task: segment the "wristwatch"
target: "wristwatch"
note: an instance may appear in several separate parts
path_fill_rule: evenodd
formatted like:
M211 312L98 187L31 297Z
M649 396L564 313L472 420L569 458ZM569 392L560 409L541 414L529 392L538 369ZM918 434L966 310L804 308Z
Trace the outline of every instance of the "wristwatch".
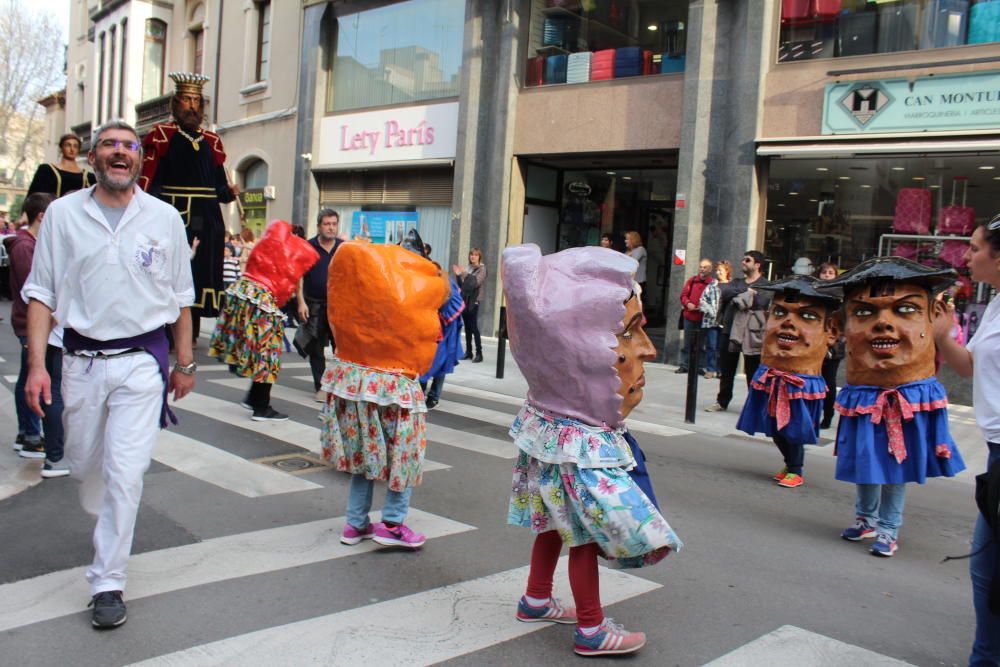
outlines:
M177 363L173 366L173 370L186 375L194 375L197 369L197 364L193 362L187 365L182 365Z

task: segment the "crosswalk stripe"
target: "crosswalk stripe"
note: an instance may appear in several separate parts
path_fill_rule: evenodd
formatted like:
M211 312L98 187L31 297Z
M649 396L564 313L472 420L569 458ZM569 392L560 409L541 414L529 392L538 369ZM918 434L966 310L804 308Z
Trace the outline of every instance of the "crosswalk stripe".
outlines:
M135 663L133 667L232 665L254 666L324 664L385 664L390 656L393 665L431 665L471 653L551 626L547 624L518 622L514 617L515 606L527 579L527 566L357 608L231 637ZM612 604L659 589L662 585L620 571L601 568L602 602ZM565 581L567 557L560 558L558 582ZM572 651L571 630L566 628L566 656ZM557 585L557 593L569 600L568 586Z
M437 425L427 421L427 439L433 443L438 443L505 459L513 459L516 453L510 441L465 432ZM272 390L272 396L286 401L309 407L316 405L312 395L306 395L301 391L278 385L273 385ZM243 380L227 379L214 379L213 383L231 387L242 387Z
M4 380L8 382L9 383L16 383L18 376L16 375L4 375Z
M218 448L169 430L163 430L159 435L153 455L154 459L192 477L247 497L258 497L323 488L318 484L245 459Z
M321 455L320 429L291 420L280 422L260 422L252 421L247 410L234 403L197 392L192 392L180 402L174 404L175 408L199 414L225 423L231 426L261 434L307 450ZM449 469L449 465L425 459L423 470L426 472ZM228 386L245 388L247 384L246 379L237 379L216 380L212 382ZM281 388L277 385L272 388L272 395L277 396L276 390Z
M350 548L339 543L345 521L344 516L316 521L209 539L196 543L135 555L130 558L126 598L132 600L194 587L356 555L376 549L380 546L369 540ZM0 599L19 602L0 608L0 632L82 611L89 596L84 574L87 567L76 567L0 586ZM411 508L407 517L407 525L431 539L476 530L473 526Z
M11 430L3 429L3 436L0 440L0 493L0 500L17 494L24 490L41 482L39 471L41 461L20 458L10 447L16 436L16 415L13 392L5 386L0 385L0 424L8 424Z
M882 667L910 667L910 664L875 652L790 625L786 625L708 663L703 667L768 667L772 665L878 665Z

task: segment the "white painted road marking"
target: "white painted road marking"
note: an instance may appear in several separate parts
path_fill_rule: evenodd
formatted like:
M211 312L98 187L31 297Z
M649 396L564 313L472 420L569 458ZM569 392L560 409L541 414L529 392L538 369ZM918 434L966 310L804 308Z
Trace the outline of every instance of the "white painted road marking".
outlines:
M908 663L790 625L786 625L708 663L703 667L770 667L774 665L793 665L797 667L838 667L862 665L876 667L910 667Z
M351 548L339 543L345 521L343 517L323 520L209 539L198 543L134 555L129 560L127 599L132 600L198 586L356 555L380 548L373 541L366 541ZM18 603L0 608L0 632L84 611L84 604L90 596L84 575L87 567L76 567L0 586L0 599ZM431 539L472 530L476 527L411 508L407 518L407 525Z
M171 431L165 430L160 433L153 455L154 459L187 475L208 483L248 497L258 497L323 488L322 486L271 467L249 461L219 448Z
M389 655L393 665L430 665L461 656L541 629L549 624L526 624L515 620L516 602L522 593L527 579L528 567L522 567L491 575L374 604L245 634L179 651L136 663L141 667L231 665L243 666L385 664ZM602 602L608 605L658 589L659 584L620 571L601 568ZM565 582L567 556L560 559L556 582ZM572 644L572 628L565 628L566 656L570 655ZM570 600L568 585L556 594Z

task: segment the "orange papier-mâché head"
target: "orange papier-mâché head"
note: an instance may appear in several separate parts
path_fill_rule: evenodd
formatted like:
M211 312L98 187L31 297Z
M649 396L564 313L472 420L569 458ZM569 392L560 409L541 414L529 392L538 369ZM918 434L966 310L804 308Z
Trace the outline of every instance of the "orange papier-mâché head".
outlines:
M809 276L797 276L782 281L763 286L759 289L775 292L765 328L761 361L770 368L802 375L820 375L823 361L830 347L835 344L839 333L838 323L835 312L840 304L840 291L817 289L818 280Z
M426 372L431 366L442 331L438 310L449 298L451 290L448 276L432 262L399 246L350 241L341 244L330 263L328 275L328 316L336 342L336 356L342 360L384 371L395 371L414 377Z

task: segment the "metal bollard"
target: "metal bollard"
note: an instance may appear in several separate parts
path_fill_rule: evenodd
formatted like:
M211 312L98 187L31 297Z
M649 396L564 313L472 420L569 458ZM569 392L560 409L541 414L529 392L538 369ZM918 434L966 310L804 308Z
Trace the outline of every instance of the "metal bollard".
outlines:
M699 355L702 330L700 328L684 333L686 337L689 332L692 336L688 349L688 359L687 388L685 410L685 422L694 424L696 411L699 361Z
M503 379L504 377L507 334L506 311L506 306L501 306L500 311L500 320L498 338L498 343L496 365L496 379Z

